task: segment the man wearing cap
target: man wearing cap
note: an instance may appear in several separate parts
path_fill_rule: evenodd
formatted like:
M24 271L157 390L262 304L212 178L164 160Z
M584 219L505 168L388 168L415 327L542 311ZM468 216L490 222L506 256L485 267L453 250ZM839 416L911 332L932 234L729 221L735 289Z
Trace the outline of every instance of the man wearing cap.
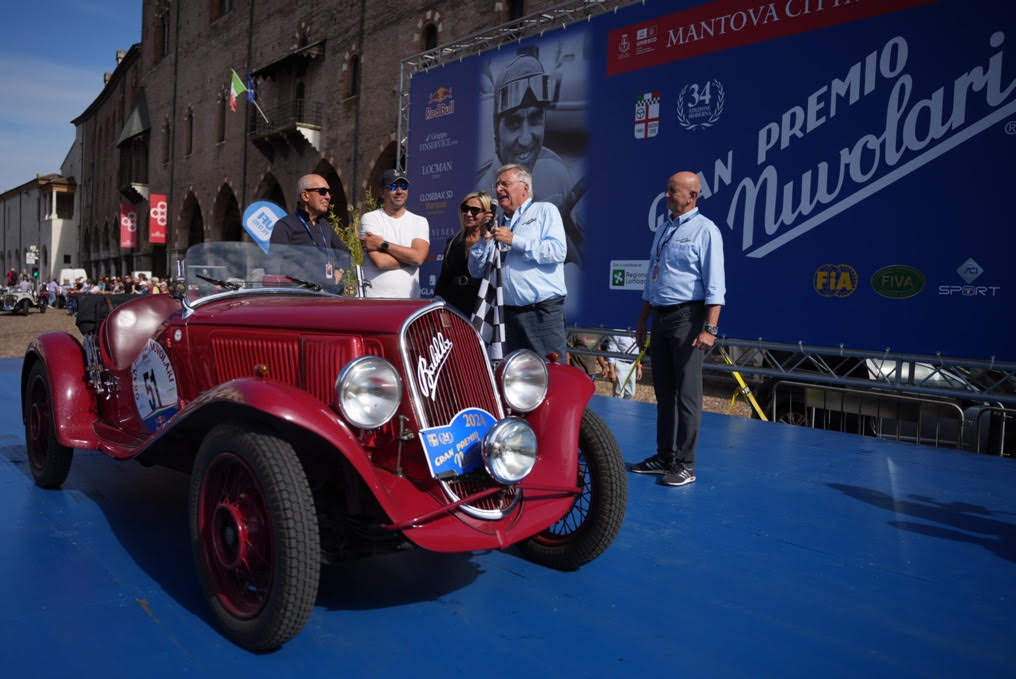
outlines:
M502 211L498 224L487 232L470 250L468 264L470 274L478 278L485 275L494 247L501 247L503 252L501 269L504 307L505 337L504 349L506 354L521 348L531 349L542 357L554 351L562 362L565 358L566 348L564 304L566 295L564 268L566 245L564 229L559 211L552 203L533 201L533 179L528 169L521 165L511 164L498 169L495 185L496 198Z
M496 170L504 164L520 164L530 169L534 180L533 197L537 202L551 202L560 209L568 241L568 261L581 261L579 246L582 240L580 228L573 220L570 213L582 194L582 183L576 184L559 155L544 145L547 109L555 99L555 84L551 76L547 75L540 60L526 50L509 63L494 80L493 124L495 155L478 170L477 188L490 191L496 178Z
M280 245L275 250L278 256L274 260L271 268L273 272L301 277L308 275L307 270L308 262L294 250L287 253L285 246L302 246L313 252L312 248L321 253L320 262L313 262L317 268L310 272L315 282L324 281L339 283L342 273L330 251L349 252L348 248L331 226L326 217L331 197L329 185L324 178L316 174L309 174L300 178L298 185L298 203L296 211L278 220L273 227L270 240L269 251L271 256L273 246Z
M360 228L365 254L363 267L364 279L371 283L366 289L366 297L420 298L419 269L429 254L429 225L427 219L405 209L408 198L409 181L403 170L391 169L383 174L380 190L383 206L362 216Z

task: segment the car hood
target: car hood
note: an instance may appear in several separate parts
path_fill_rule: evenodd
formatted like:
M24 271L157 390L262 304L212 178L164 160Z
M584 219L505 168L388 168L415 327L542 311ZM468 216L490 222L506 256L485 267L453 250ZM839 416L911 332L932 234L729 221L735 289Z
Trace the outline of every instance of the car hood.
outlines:
M362 299L330 297L321 295L269 294L232 296L205 302L186 315L188 325L207 325L255 328L262 327L299 330L337 330L347 333L396 333L407 317L432 303L428 300Z

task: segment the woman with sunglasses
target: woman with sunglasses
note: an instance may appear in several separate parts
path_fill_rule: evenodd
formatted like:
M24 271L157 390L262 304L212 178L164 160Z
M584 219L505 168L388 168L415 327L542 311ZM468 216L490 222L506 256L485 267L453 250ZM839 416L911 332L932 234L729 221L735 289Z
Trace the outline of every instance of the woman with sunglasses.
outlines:
M472 313L476 305L481 279L471 277L467 267L468 253L473 244L482 238L492 219L492 200L490 195L483 191L475 191L465 196L459 208L461 230L450 238L446 246L440 275L435 288L435 294L445 299L447 303L460 311L468 318Z

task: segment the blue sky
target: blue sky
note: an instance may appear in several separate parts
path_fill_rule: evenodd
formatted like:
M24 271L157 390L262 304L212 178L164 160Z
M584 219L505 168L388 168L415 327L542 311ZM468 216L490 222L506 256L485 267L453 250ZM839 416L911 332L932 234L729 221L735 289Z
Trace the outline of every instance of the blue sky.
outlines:
M114 70L116 49L127 49L141 38L142 0L51 0L41 4L30 2L6 3L0 23L0 193L31 180L38 174L57 172L74 140L74 126L69 122L84 111L103 89L103 72Z

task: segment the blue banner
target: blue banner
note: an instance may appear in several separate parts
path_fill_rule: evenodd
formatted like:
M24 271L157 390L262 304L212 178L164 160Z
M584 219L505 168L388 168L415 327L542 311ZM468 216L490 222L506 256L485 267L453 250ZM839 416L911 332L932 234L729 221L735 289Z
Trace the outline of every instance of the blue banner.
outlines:
M432 289L445 239L460 228L455 208L467 191L490 184L490 169L501 163L524 161L534 167L534 194L559 205L569 232L567 322L578 326L635 327L652 237L665 215L664 187L671 173L694 170L703 182L698 207L723 233L727 290L721 334L744 339L1005 360L1016 359L1006 334L974 330L1012 310L1016 276L1007 259L1014 243L1006 198L1016 174L1016 60L1005 53L1016 38L1016 15L1011 4L981 0L888 0L878 3L784 0L772 3L720 0L706 3L653 1L417 75L412 84L408 164L416 209L430 218L433 260L424 267L422 284Z
M285 209L272 202L266 201L258 201L250 204L245 210L242 219L242 223L245 230L259 247L267 254L269 250L271 235L275 222L286 215Z

